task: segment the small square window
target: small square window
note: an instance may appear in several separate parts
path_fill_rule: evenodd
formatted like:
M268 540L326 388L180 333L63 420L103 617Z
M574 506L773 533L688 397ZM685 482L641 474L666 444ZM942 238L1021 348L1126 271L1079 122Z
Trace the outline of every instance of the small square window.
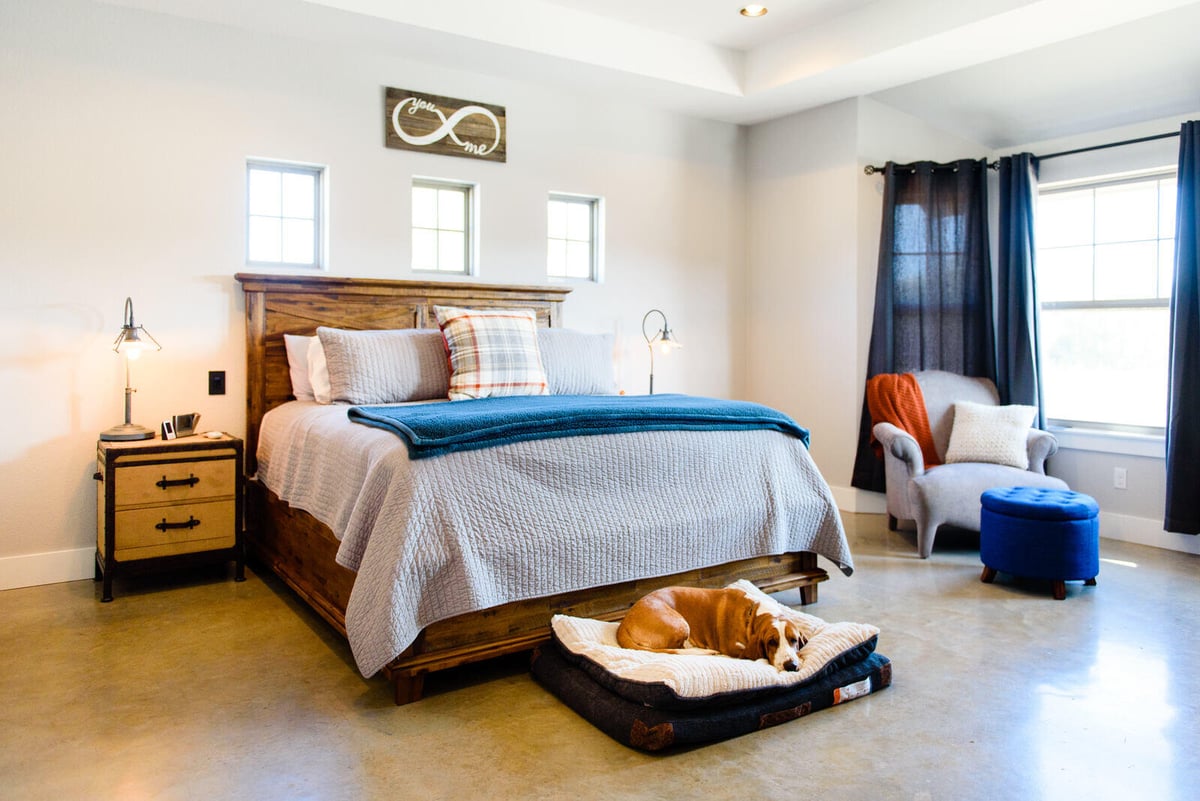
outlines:
M550 278L591 280L598 281L600 276L601 214L601 202L599 198L555 193L550 195L547 210L547 273Z
M255 160L249 160L247 164L246 195L247 220L246 259L248 264L318 268L322 267L321 261L323 229L322 207L324 167Z
M412 188L412 267L414 271L468 274L473 272L474 226L474 185L415 178Z

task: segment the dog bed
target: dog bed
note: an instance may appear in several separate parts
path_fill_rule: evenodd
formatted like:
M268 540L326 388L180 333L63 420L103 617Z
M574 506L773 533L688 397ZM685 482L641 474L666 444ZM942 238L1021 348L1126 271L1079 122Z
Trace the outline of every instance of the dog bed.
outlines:
M535 679L577 713L614 739L628 746L645 751L660 751L668 748L717 742L790 721L819 710L855 699L887 687L891 681L891 664L887 658L877 653L803 684L742 703L728 704L709 709L677 710L656 708L632 701L604 687L567 659L558 644L550 643L535 650L531 669Z
M551 621L552 636L569 662L580 668L601 685L634 702L665 709L694 709L741 703L803 684L863 659L875 649L879 628L868 624L844 622L831 623L784 606L743 579L728 586L742 591L770 612L793 619L807 641L798 653L800 669L793 672L778 671L764 659L750 660L717 655L676 655L621 648L615 636L619 623L557 615Z
M890 660L875 652L879 629L864 623L830 623L779 604L746 581L733 584L773 611L794 619L808 640L799 653L800 670L781 673L764 660L753 661L716 655L675 655L625 649L616 644L617 624L560 615L553 617L551 642L535 652L532 668L534 677L575 711L621 743L644 750L717 741L780 723L881 689L891 684Z

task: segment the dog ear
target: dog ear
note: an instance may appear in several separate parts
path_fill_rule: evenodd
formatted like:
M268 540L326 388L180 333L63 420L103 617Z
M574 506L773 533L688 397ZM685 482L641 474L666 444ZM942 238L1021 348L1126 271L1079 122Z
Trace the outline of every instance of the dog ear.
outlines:
M786 624L786 633L789 639L797 643L797 648L803 647L806 643L807 639L796 622L792 620L788 620Z

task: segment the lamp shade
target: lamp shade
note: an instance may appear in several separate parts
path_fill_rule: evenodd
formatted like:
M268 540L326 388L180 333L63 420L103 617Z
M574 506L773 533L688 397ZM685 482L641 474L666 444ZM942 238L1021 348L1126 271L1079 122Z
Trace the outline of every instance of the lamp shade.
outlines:
M114 352L126 354L130 358L136 358L143 350L161 350L161 346L143 326L135 323L131 298L127 298L125 302L124 319L122 328L114 342L113 347Z

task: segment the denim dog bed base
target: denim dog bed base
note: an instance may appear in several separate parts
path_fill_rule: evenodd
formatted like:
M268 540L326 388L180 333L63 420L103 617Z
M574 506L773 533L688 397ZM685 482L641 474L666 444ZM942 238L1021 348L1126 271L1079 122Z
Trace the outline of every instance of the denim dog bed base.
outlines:
M645 751L658 751L674 747L711 743L773 726L883 689L891 684L891 663L884 655L872 653L861 661L846 665L811 682L742 704L721 706L708 710L659 709L630 701L599 684L586 672L569 661L553 641L541 646L534 652L531 671L535 679L577 713L614 739L628 746Z

